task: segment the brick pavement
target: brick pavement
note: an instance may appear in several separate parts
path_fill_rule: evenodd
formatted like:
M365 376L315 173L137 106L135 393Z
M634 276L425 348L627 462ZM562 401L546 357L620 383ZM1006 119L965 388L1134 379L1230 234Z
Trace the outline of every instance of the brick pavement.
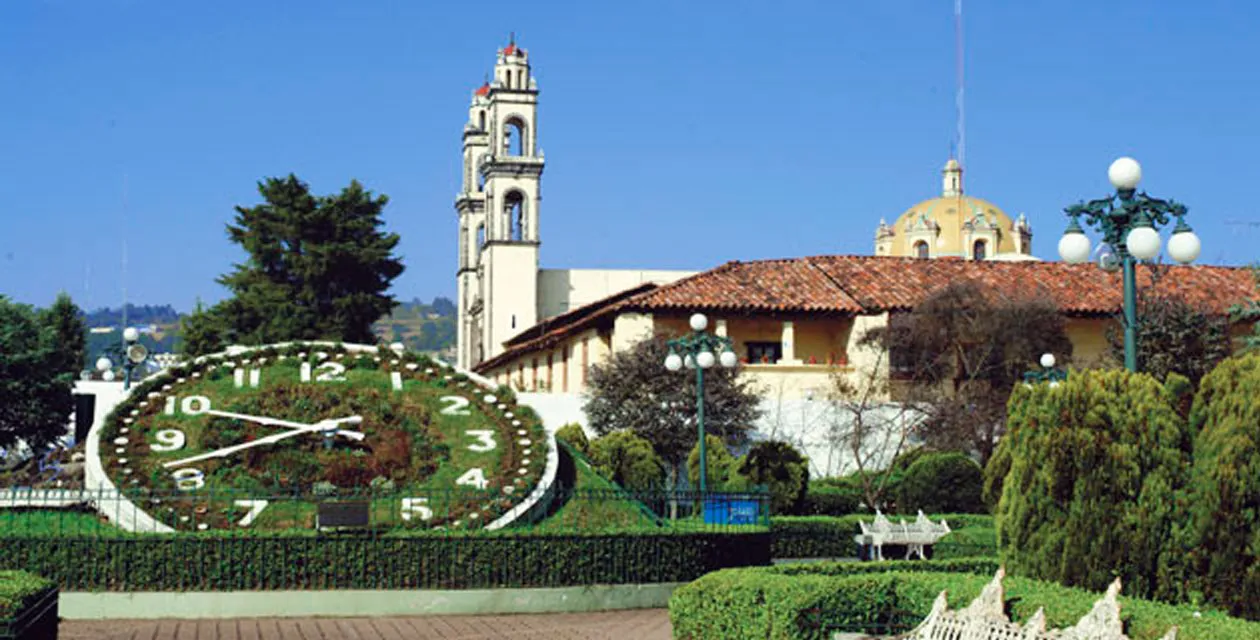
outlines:
M65 640L332 640L490 639L509 638L560 640L669 640L672 634L667 609L645 609L639 610L581 613L501 615L429 616L379 618L259 618L216 620L145 620L61 621L58 638Z

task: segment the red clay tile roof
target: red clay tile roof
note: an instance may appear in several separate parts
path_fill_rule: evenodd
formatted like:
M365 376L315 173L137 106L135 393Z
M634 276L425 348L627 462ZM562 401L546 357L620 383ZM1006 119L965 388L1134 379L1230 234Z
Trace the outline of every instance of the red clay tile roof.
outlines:
M739 314L798 313L857 315L909 310L948 283L971 280L1000 295L1013 296L1043 293L1053 300L1064 314L1075 316L1102 316L1120 313L1123 305L1121 273L1104 271L1093 264L1029 261L980 261L841 255L729 263L663 286L625 292L549 320L545 332L532 328L509 342L510 350L476 367L481 372L530 351L543 348L600 321L610 324L617 314L636 311L689 313L699 311ZM1235 302L1260 299L1250 268L1195 265L1158 267L1163 291L1174 292L1211 313L1223 316ZM1140 288L1151 284L1152 267L1138 266L1137 281Z
M562 338L579 332L589 327L605 323L611 324L623 303L629 298L652 291L658 287L653 283L644 283L542 321L504 342L506 351L473 367L477 371L484 371L509 361L521 354L552 346Z
M484 96L489 94L490 88L490 84L487 82L475 90L475 95L480 96Z

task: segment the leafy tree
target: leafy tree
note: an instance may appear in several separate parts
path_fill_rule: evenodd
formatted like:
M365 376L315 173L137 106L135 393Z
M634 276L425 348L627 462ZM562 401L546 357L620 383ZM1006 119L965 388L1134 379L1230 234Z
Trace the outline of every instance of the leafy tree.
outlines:
M57 342L64 310L42 317L29 306L10 302L5 296L0 296L0 449L9 449L22 443L37 453L66 432L69 416L73 408L72 392L77 366L68 369L70 355L60 349Z
M1260 402L1260 353L1253 352L1229 358L1203 378L1190 415L1190 429L1196 433L1192 482L1190 548L1200 589L1209 602L1227 609L1231 615L1260 620L1260 527Z
M180 328L181 336L180 351L183 355L193 357L218 352L225 346L224 335L226 331L223 318L212 309L206 309L199 298L193 312L180 318Z
M989 459L1006 423L1006 407L1011 388L1046 353L1051 353L1066 363L1073 349L1057 307L1048 297L1033 295L1010 297L965 280L941 288L908 313L894 315L886 328L872 331L863 337L891 353L891 375L898 380L897 390L901 400L928 409L917 433L930 448L942 451L954 450L978 454L982 465Z
M1157 290L1140 291L1136 310L1138 321L1136 346L1139 369L1161 380L1174 372L1186 377L1194 385L1231 352L1227 318L1209 315L1185 301L1183 297L1170 293L1162 293ZM1110 327L1106 334L1112 356L1120 363L1124 357L1124 342L1123 325Z
M982 468L973 460L964 454L955 452L926 454L910 465L898 484L896 493L898 510L903 513L913 513L919 510L929 513L977 513L986 511L982 500L983 478Z
M668 465L671 487L676 486L682 464L697 441L696 408L696 377L694 372L669 373L663 365L668 352L665 336L654 336L643 340L590 368L584 410L590 421L589 427L600 435L627 429L647 440ZM737 378L737 370L715 367L705 372L704 389L705 432L717 436L729 446L739 446L747 440L748 433L759 416L759 397L747 381Z
M779 441L762 441L754 444L740 462L737 469L738 474L746 478L750 484L767 486L771 494L771 508L773 514L787 514L799 512L804 507L809 481L808 459L788 443Z
M62 292L57 297L53 305L40 313L40 322L51 329L55 358L49 364L57 374L70 373L75 377L83 368L86 361L86 343L87 329L82 317L82 311L73 302L68 294Z
M398 234L381 232L381 212L389 198L374 195L355 181L335 196L313 196L307 185L291 174L284 178L268 178L257 186L265 202L253 207L236 207L235 224L227 227L230 240L245 249L247 260L217 280L234 294L211 311L222 320L226 341L242 344L258 344L297 339L321 339L368 343L375 342L371 324L393 308L394 297L386 294L392 280L402 273L404 266L392 253L399 241Z
M581 425L577 423L568 423L560 428L556 433L556 438L566 442L579 452L589 457L590 443Z
M1177 413L1167 387L1148 375L1120 370L1079 370L1055 389L1045 384L1016 387L1011 399L1008 429L985 475L1003 474L1002 491L995 514L1001 558L1010 573L1100 591L1118 576L1130 595L1176 602L1186 597L1186 551L1176 530L1187 517L1183 494L1189 477L1191 440L1186 421ZM1185 379L1173 373L1169 386L1184 386Z
M629 431L619 431L605 435L590 442L590 458L597 471L609 479L628 489L642 491L660 488L665 476L665 470L661 459L648 441Z

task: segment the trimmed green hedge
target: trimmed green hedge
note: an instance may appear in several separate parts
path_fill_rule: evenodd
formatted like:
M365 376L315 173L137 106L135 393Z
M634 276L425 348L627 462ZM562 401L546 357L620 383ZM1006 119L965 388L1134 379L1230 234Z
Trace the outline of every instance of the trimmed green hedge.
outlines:
M856 555L856 546L852 537L860 532L859 521L871 522L875 518L870 514L852 514L844 517L811 516L784 516L771 518L772 556L776 558L807 558L852 557ZM996 554L996 538L990 531L994 528L993 516L977 514L945 514L928 516L935 523L944 518L954 531L941 540L932 553L945 553L945 557L961 557L987 554L990 547ZM889 516L894 523L903 517L908 521L914 520L911 516Z
M829 638L836 631L888 634L907 631L926 617L937 594L946 589L951 609L965 607L991 579L997 563L991 559L897 563L835 563L723 570L708 575L675 591L669 605L674 638ZM1176 624L1180 640L1260 639L1260 624L1228 617L1221 613L1206 611L1196 618L1194 609L1121 596L1121 615L1128 625L1128 635L1135 640L1155 640ZM1004 583L1013 618L1021 623L1043 606L1050 626L1056 628L1073 625L1090 610L1100 594L1029 579L1008 576Z
M0 640L28 638L55 638L57 632L59 595L53 581L22 571L0 571Z
M24 571L0 571L0 619L11 618L17 612L38 599L55 586L52 581Z
M455 535L420 537L220 537L216 536L92 538L0 537L0 566L24 568L43 574L67 590L134 591L328 589L458 589L684 582L721 568L770 564L770 536L767 532L669 533L654 531L603 535L569 534Z

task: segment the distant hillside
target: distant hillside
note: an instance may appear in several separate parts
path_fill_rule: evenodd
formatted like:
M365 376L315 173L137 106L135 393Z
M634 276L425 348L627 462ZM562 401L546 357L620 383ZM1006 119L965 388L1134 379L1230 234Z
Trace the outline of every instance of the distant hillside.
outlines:
M400 304L393 312L373 324L374 332L383 340L389 342L403 342L411 350L437 354L448 358L454 355L456 335L455 320L456 308L452 300L437 296L431 303L425 303L417 298ZM182 315L169 305L134 305L128 304L127 324L141 330L141 342L154 353L175 352L180 347L179 322ZM109 348L121 343L121 308L101 308L83 315L89 329L86 364L91 364Z
M377 321L373 327L376 334L388 342L402 342L411 350L440 354L449 357L453 355L456 337L456 308L453 302L443 297L436 297L432 303L426 304L417 298L409 302L403 302L390 314Z

